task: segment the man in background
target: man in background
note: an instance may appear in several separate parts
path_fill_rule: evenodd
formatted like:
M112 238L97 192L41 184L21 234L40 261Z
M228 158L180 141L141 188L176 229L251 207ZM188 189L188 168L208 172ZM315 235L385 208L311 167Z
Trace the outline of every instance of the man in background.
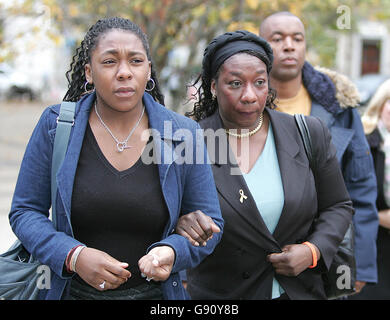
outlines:
M376 207L377 191L375 173L369 147L365 137L360 117L356 109L359 99L357 92L353 84L344 76L323 68L314 68L305 60L306 50L305 29L301 20L290 12L278 12L266 18L260 26L260 36L266 39L270 44L274 53L274 60L270 78L270 86L277 90L276 110L292 114L298 113L315 116L321 119L328 127L332 136L332 141L337 150L337 155L349 193L355 209L355 214L353 219L355 230L355 255L357 270L355 288L358 293L366 283L377 283L376 242L378 223L378 215Z

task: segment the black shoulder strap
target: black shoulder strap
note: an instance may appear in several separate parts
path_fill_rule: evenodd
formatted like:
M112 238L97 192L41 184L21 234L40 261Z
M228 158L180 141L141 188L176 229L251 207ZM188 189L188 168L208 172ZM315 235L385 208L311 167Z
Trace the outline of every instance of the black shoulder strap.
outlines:
M309 165L313 175L315 184L316 190L318 190L318 183L316 175L317 171L317 168L316 155L315 155L312 141L309 129L304 115L300 114L295 114L294 117L299 131L302 139L307 156L309 161Z
M314 175L315 175L316 170L315 166L316 164L314 150L312 145L312 141L309 129L306 122L305 117L304 115L300 114L295 114L294 117L301 136L304 146L309 162L310 167Z

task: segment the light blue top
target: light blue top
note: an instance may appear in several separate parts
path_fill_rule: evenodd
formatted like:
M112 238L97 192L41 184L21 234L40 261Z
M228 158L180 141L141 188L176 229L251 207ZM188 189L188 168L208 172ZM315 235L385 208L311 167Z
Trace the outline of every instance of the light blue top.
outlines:
M255 201L262 218L270 232L273 233L279 220L284 204L284 194L282 181L280 173L274 138L271 123L269 123L269 126L267 138L263 151L257 160L254 166L248 174L242 174L250 191ZM272 299L279 297L284 291L278 282L274 277L273 281L272 292Z

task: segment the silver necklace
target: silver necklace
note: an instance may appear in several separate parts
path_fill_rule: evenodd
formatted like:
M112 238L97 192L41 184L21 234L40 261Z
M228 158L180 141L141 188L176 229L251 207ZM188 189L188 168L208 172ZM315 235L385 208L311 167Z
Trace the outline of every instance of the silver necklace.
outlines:
M101 123L104 127L109 133L112 137L116 143L116 145L118 152L123 152L125 148L126 149L130 148L133 146L128 146L127 143L130 138L135 130L138 126L143 116L145 109L144 105L143 108L143 109L141 114L136 124L132 129L127 137L124 141L119 141L114 135L107 125L104 122L99 114L97 110L97 104L95 100L95 104L94 106L96 114Z

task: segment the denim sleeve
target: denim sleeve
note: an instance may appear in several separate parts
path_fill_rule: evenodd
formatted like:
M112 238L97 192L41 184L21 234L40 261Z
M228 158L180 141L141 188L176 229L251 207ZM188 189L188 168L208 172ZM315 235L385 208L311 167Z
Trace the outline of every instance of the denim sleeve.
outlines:
M11 226L15 234L27 250L42 263L48 265L55 273L61 277L69 277L63 274L63 268L65 260L69 250L80 243L68 235L63 232L55 230L49 216L49 212L51 205L51 177L52 141L49 131L55 128L55 115L48 107L43 113L27 145L20 169L14 193L9 216Z
M355 230L355 257L357 269L357 280L372 283L376 283L377 279L376 241L378 226L378 215L376 206L377 188L375 171L369 145L364 134L363 128L360 117L356 109L351 109L351 119L350 126L355 132L351 142L343 157L343 173L347 188L351 198L355 212L353 219Z
M205 247L197 247L192 245L187 239L180 235L176 234L171 234L161 242L154 244L151 248L158 245L169 245L174 249L176 256L172 272L178 272L182 270L195 267L207 256L212 253L222 236L224 222L222 217L216 188L211 167L209 163L208 155L203 136L203 133L198 124L197 129L197 133L194 137L194 143L193 156L194 160L192 164L186 164L187 168L182 172L185 174L184 181L185 180L181 202L180 214L184 214L199 210L211 217L221 230L221 232L214 234L213 238L207 242ZM201 158L196 154L196 150L201 150Z

